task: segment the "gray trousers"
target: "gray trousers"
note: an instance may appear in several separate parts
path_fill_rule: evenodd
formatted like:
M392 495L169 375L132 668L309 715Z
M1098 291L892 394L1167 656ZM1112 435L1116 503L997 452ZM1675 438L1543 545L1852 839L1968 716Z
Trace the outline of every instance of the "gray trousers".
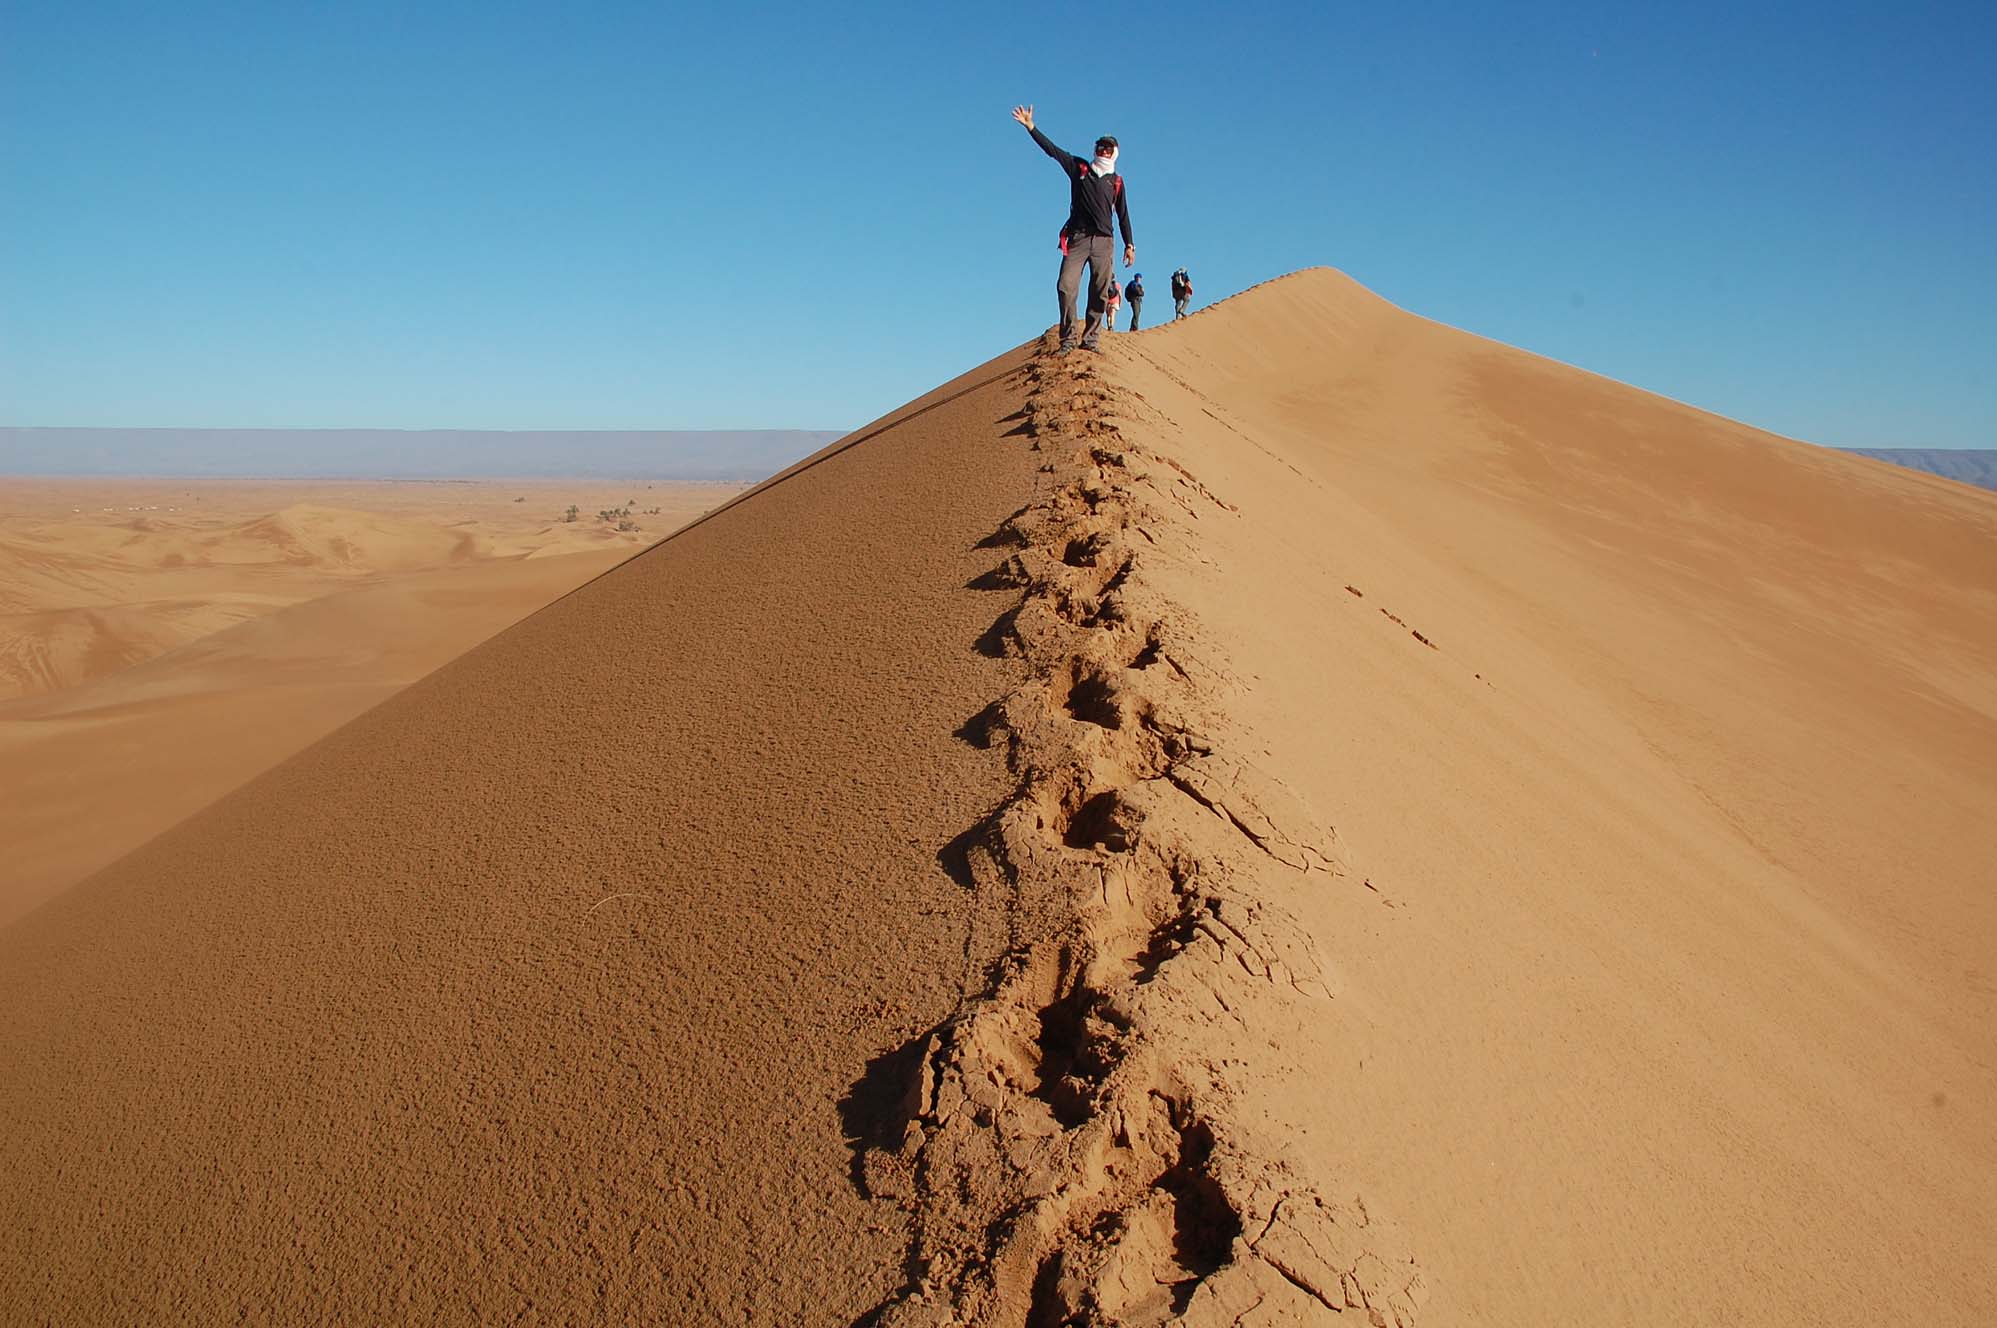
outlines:
M1129 331L1138 331L1142 303L1142 299L1129 300L1130 316Z
M1093 348L1098 342L1105 316L1108 288L1113 276L1113 236L1077 236L1071 237L1062 261L1057 285L1060 313L1061 344L1065 346L1075 343L1076 301L1084 263L1090 268L1090 288L1087 306L1087 320L1081 343Z

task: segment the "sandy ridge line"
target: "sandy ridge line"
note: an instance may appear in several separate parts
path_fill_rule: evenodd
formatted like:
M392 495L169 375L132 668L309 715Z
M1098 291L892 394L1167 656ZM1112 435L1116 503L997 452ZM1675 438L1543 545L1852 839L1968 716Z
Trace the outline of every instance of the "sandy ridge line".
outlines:
M1411 1328L1427 1290L1399 1235L1281 1146L1256 1136L1225 1067L1274 1007L1331 1000L1330 983L1305 930L1272 901L1261 882L1286 871L1326 886L1344 877L1337 837L1277 780L1229 750L1220 702L1227 669L1189 615L1146 583L1146 561L1193 542L1199 504L1230 510L1181 467L1124 439L1122 426L1144 403L1114 380L1114 360L1042 354L1020 370L1028 390L1014 430L1047 456L1045 492L983 543L1009 554L974 586L1020 594L978 645L1026 661L1029 680L965 725L973 741L1005 744L1016 792L962 841L961 876L982 895L1007 900L989 989L889 1063L904 1069L898 1113L859 1160L865 1190L903 1203L915 1224L906 1287L861 1322L874 1325L1207 1325L1330 1321L1333 1314Z
M1125 337L1146 333L1159 334L1226 305L1263 288L1288 282L1312 273L1329 272L1344 279L1347 275L1331 265L1317 264L1296 269L1251 285L1222 298L1192 310L1182 317L1169 318L1135 334L1123 333Z

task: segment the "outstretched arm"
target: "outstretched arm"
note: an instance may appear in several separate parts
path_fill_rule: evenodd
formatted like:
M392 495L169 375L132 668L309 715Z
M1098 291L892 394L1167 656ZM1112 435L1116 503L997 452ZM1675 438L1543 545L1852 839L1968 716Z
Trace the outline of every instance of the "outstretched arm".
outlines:
M1116 213L1125 243L1124 247L1123 262L1127 268L1134 265L1135 253L1127 201L1127 187L1116 190L1115 205Z
M1065 173L1071 173L1079 159L1059 148L1037 129L1034 119L1033 108L1029 106L1015 106L1012 117L1027 129L1040 148L1061 165Z

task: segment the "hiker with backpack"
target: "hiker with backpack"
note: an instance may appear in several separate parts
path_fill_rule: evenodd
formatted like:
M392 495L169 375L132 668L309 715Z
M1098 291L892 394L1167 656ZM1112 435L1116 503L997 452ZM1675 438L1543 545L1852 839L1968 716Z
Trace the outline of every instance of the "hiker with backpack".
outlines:
M1141 272L1133 275L1124 288L1124 296L1130 310L1129 331L1134 332L1138 330L1142 304L1144 296Z
M1073 155L1059 148L1035 127L1032 106L1015 106L1012 114L1044 152L1062 166L1071 186L1071 212L1059 235L1063 257L1056 289L1060 310L1060 341L1063 354L1076 347L1075 304L1084 263L1089 267L1090 285L1086 324L1079 343L1082 349L1097 350L1113 274L1113 240L1119 223L1124 241L1123 261L1126 267L1133 265L1135 253L1123 180L1116 168L1119 149L1116 138L1106 135L1096 140L1092 159Z
M1121 288L1113 276L1107 293L1103 333L1113 333L1122 298Z
M1171 292L1174 303L1175 312L1174 316L1175 320L1184 317L1193 292L1192 284L1185 268L1181 267L1173 273L1171 279Z

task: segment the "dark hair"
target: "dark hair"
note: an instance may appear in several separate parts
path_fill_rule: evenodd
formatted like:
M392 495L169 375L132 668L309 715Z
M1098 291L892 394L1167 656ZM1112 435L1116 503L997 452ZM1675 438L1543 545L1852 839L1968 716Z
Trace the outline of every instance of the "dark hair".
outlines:
M1098 153L1108 150L1117 150L1119 145L1116 137L1105 135L1099 137L1096 141L1095 147Z

